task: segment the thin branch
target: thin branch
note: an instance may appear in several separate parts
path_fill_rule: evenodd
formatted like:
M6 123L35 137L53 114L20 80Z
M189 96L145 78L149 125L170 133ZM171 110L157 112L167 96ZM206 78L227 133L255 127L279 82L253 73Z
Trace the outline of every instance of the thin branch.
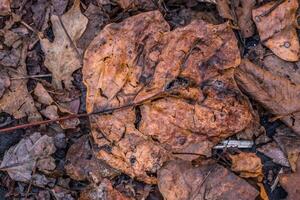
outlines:
M38 75L30 75L26 76L16 77L11 78L11 80L27 79L42 78L46 77L50 77L53 75L51 74L42 74Z

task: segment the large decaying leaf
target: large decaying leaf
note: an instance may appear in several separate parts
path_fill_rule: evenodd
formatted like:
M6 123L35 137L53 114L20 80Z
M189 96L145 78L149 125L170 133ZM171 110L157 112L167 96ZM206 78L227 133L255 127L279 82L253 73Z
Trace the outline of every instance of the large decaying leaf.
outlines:
M56 88L61 89L63 85L69 90L72 86L72 73L81 67L80 57L79 53L74 46L75 41L77 41L83 33L88 23L88 19L81 13L80 8L80 1L76 0L72 8L68 12L61 16L61 18L55 15L51 15L51 21L54 34L55 38L53 42L51 42L47 39L41 39L42 48L46 56L44 63L48 69L52 72L52 80L53 84Z
M300 94L300 85L292 79L278 74L279 69L269 71L265 70L249 61L250 60L244 59L238 69L235 72L235 76L238 84L244 90L254 99L259 102L273 114L282 118L280 119L297 133L300 134L300 100L299 102Z
M273 9L277 2L273 1L262 6L252 11L253 20L257 27L260 37L261 41L269 48L278 56L283 59L289 61L299 61L299 50L300 46L295 26L296 18L296 11L298 7L298 0L287 0L284 1L274 9Z
M254 200L258 194L258 191L250 185L244 180L235 175L220 165L216 164L203 164L198 167L193 167L190 162L182 161L171 161L164 166L158 173L158 185L161 192L165 199L170 200L189 200L193 199L206 200L220 199L225 200L229 200L233 199L238 200Z
M170 28L159 11L153 11L140 14L129 18L118 24L114 23L106 26L92 42L85 53L83 73L85 83L87 87L87 111L90 112L125 106L127 107L106 115L92 115L90 119L93 136L100 149L98 156L112 166L132 176L149 183L155 183L156 179L151 174L156 173L165 161L175 156L187 160L192 160L201 155L209 156L213 145L222 139L232 135L246 128L252 120L251 110L246 99L239 91L232 77L232 69L239 65L240 59L237 42L233 33L227 24L212 25L200 20L193 21L187 26L170 31Z
M53 170L52 165L55 169L55 161L49 156L54 153L56 149L54 145L54 139L45 135L41 136L40 133L35 133L27 138L23 139L16 145L11 147L5 154L2 162L0 166L1 169L7 171L9 175L13 180L27 182L31 181L32 173L36 168L42 170L49 170ZM48 163L46 166L41 163Z

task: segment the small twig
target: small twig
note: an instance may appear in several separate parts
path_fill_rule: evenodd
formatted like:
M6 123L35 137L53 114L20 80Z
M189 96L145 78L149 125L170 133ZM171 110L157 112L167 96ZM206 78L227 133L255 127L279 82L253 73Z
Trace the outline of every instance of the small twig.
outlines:
M50 77L53 75L51 74L41 74L39 75L30 75L26 76L18 77L11 78L11 80L27 79L39 78Z
M271 186L271 192L273 192L275 188L276 188L279 181L279 175L283 173L283 168L281 168L277 175L276 179L275 179L273 184Z
M13 131L18 129L22 129L31 127L36 126L47 124L55 122L58 122L70 119L76 118L87 117L91 115L100 114L104 114L130 107L140 105L141 103L153 100L155 98L160 97L160 93L158 93L158 94L136 103L130 103L119 107L113 108L104 109L102 110L89 113L76 114L72 114L64 117L62 117L55 119L46 120L28 123L26 124L19 125L12 127L0 129L0 133L3 133Z

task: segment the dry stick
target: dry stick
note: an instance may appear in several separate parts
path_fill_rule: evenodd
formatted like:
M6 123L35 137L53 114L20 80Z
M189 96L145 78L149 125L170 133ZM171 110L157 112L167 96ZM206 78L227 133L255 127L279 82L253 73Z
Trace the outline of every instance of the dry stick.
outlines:
M26 76L18 77L11 78L11 80L27 79L39 78L50 77L53 75L51 74L41 74L39 75L30 75Z
M91 115L98 114L102 114L109 113L113 111L120 110L125 108L137 106L148 101L150 101L156 98L162 97L160 96L166 93L165 92L161 92L154 95L153 96L136 103L130 103L119 107L113 108L104 109L102 110L89 113L76 114L72 114L67 116L55 119L46 120L29 123L25 124L19 125L12 127L0 129L0 134L3 133L13 131L19 129L27 128L35 126L37 126L45 124L49 124L49 123L62 121L75 118L87 117Z

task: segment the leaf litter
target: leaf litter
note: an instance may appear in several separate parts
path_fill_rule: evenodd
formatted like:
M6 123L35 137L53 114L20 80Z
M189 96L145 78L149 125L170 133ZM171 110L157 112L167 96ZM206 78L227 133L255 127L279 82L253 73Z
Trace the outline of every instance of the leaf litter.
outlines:
M0 151L6 153L1 158L0 189L9 187L6 197L50 199L230 199L277 199L282 198L297 199L297 189L299 158L299 77L298 0L258 1L249 0L219 1L173 0L159 1L127 0L115 1L105 0L43 1L10 1L2 0L0 4L0 127L15 126L14 134L0 131L8 140ZM8 186L13 180L18 183L12 187ZM20 125L28 128L17 130ZM89 116L87 120L79 116Z

